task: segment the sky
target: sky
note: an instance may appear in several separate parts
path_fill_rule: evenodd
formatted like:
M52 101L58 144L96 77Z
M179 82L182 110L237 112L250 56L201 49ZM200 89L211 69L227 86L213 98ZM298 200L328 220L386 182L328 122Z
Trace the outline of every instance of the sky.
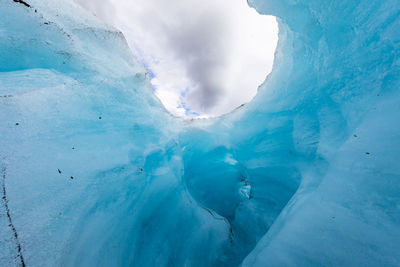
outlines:
M278 38L278 27L275 17L260 15L248 6L246 0L104 0L74 0L79 4L105 22L112 25L122 31L134 55L145 67L149 73L154 92L169 112L177 116L188 118L218 116L229 112L241 105L250 101L256 95L258 86L263 82L272 69L274 54Z

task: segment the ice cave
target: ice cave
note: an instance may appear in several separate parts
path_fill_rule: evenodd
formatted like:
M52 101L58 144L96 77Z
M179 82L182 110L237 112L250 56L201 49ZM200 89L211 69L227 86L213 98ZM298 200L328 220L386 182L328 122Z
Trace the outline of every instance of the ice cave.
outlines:
M248 0L248 4L259 13L277 16L279 24L279 40L273 69L251 102L226 115L211 119L188 121L170 115L154 95L145 69L132 55L122 33L102 22L69 0L0 0L0 167L1 173L0 238L0 266L400 266L400 0Z

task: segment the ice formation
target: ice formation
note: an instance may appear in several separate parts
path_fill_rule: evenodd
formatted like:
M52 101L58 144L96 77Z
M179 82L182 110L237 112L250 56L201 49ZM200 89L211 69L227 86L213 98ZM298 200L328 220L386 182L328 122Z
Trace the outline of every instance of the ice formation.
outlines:
M101 23L69 1L17 0L0 0L0 155L1 159L0 265L55 266L383 266L400 266L400 89L400 4L398 0L363 1L337 0L249 0L249 4L261 14L270 14L279 17L280 37L273 70L252 102L228 115L210 120L187 122L170 116L152 93L146 72L132 57L121 33Z

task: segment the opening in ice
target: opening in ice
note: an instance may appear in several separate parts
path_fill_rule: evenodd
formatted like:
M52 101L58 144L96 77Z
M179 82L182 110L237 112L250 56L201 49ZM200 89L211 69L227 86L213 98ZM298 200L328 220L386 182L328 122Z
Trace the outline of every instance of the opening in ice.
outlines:
M278 25L275 17L261 15L248 6L247 2L243 0L236 0L230 1L228 6L226 0L209 0L205 1L185 0L164 1L160 0L109 1L99 5L93 1L87 1L77 0L81 5L95 13L99 17L118 28L123 32L134 54L146 68L153 87L154 92L169 112L177 116L189 118L216 116L227 113L248 102L256 95L258 86L264 81L267 75L271 72L278 38Z

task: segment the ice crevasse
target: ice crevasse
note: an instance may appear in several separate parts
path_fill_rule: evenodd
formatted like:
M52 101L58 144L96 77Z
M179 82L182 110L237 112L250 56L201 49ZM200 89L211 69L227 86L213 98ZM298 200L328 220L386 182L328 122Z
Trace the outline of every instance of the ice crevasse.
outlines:
M133 58L122 34L115 29L103 24L70 1L16 0L0 0L0 155L1 165L0 246L0 266L330 266L400 266L400 2L396 0L365 1L333 0L248 0L259 13L277 16L279 23L279 41L273 70L250 103L222 117L191 122L175 118L168 114L153 94L145 69Z

